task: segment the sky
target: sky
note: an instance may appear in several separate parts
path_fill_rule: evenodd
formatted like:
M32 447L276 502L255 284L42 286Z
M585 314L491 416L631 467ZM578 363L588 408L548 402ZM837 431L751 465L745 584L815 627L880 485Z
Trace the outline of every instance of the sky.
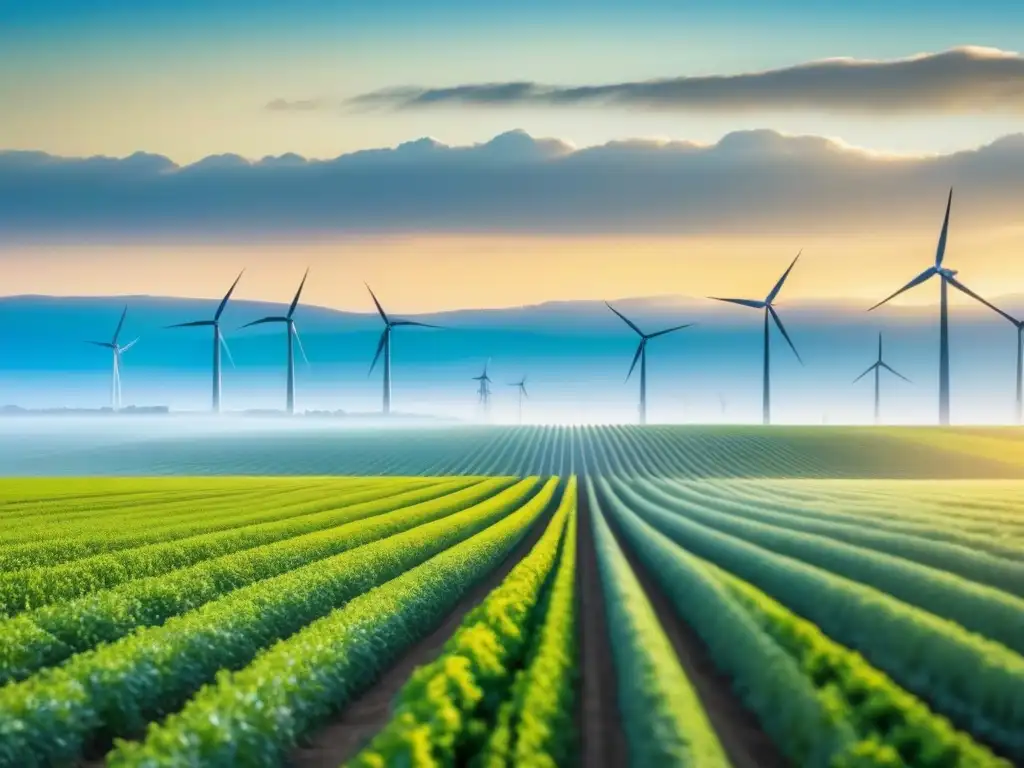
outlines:
M248 267L239 297L284 302L307 266L312 268L307 301L345 309L367 310L366 279L404 313L639 295L761 295L801 247L806 254L788 289L793 299L881 298L929 265L949 185L956 186L949 254L971 286L990 295L1024 292L1024 139L1024 58L1016 54L1024 17L1021 3L953 0L844 3L791 0L525 2L354 0L188 0L135 3L124 0L0 0L0 264L3 293L220 295L240 268ZM123 159L104 164L75 161L97 155ZM907 301L935 302L935 291L925 291Z

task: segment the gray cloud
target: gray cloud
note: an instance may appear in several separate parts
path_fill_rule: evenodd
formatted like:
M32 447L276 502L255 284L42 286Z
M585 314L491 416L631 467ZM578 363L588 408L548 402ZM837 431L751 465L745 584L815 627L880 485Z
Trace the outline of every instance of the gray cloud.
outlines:
M879 156L814 136L792 137L765 130L730 133L714 145L634 139L579 150L557 139L536 139L516 130L482 144L456 148L426 138L392 148L360 151L330 160L309 160L293 154L250 161L233 154L213 156L184 167L160 156L138 153L126 158L60 158L37 152L0 152L0 238L7 242L90 241L137 239L245 239L288 238L340 233L365 234L421 232L579 234L624 233L648 234L861 233L936 225L948 186L956 185L954 212L957 228L1018 224L1024 205L1024 134L1009 136L979 149L946 155L899 158Z
M887 114L929 113L960 114L1024 112L1024 57L1016 53L976 47L963 47L942 52L892 60L827 59L774 70L731 75L702 76L578 86L558 86L526 81L466 84L443 88L403 86L361 95L347 102L353 107L424 108L447 105L489 107L507 105L549 106L599 105L636 107L665 110L712 111L798 110ZM277 108L310 109L313 102L277 102Z

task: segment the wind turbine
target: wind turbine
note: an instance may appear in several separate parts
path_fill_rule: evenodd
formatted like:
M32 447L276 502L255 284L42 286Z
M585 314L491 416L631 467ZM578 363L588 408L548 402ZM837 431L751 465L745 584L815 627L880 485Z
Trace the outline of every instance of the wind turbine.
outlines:
M983 302L1014 325L1017 330L1017 356L1016 379L1015 419L1018 424L1022 423L1022 417L1024 417L1024 321L1018 319L990 304Z
M309 364L294 321L294 314L309 272L308 267L285 316L270 316L259 319L246 324L242 328L271 323L282 323L286 324L287 340L287 396L286 407L288 415L294 414L295 373L294 364L293 337L305 362Z
M1024 322L1015 318L1000 310L997 310L1001 315L1014 324L1017 330L1017 356L1015 414L1016 423L1021 424L1024 417Z
M781 320L774 307L774 301L803 251L800 251L764 300L755 300L731 298L708 297L715 300L731 303L752 308L764 310L763 393L763 424L770 425L770 326L769 317L773 320L787 342L797 359L803 365L802 361Z
M642 425L646 424L646 355L647 343L651 339L692 326L692 323L672 327L654 333L646 334L639 329L636 325L617 310L610 303L605 302L609 309L625 322L634 331L641 337L626 379L628 381L639 360L640 363L640 389L639 422Z
M885 299L871 307L868 311L873 310L906 291L925 282L936 275L940 277L940 348L939 375L939 421L941 425L949 425L949 400L950 396L949 375L948 303L948 285L952 286L1005 317L1009 316L962 284L956 278L957 271L942 266L946 248L952 195L952 188L950 188L945 214L938 242L934 264L912 279L908 283Z
M878 355L877 360L852 382L855 383L861 379L869 373L874 372L874 419L876 425L880 420L880 373L882 369L886 370L907 382L911 383L909 379L898 372L883 361L882 333L879 333L878 342Z
M234 364L228 345L220 330L220 319L232 294L241 278L244 272L244 268L239 274L221 301L212 320L200 320L172 325L168 328L199 327L204 327L208 326L213 328L213 370L212 393L212 410L215 414L220 412L221 390L221 349L222 345L233 368Z
M123 346L119 345L119 337L125 321L127 310L126 304L121 316L111 342L88 341L87 343L112 350L112 382L111 395L112 411L118 411L121 407L120 356L138 342L138 338Z
M527 378L525 374L519 382L511 383L507 386L518 387L518 420L519 424L522 424L522 414L523 398L528 396L525 385Z
M485 413L488 411L491 392L489 386L492 381L489 377L487 371L490 360L488 358L481 375L472 379L479 382L478 393L480 403Z
M383 391L383 402L382 409L385 416L391 413L391 339L393 328L403 326L410 326L434 328L439 328L439 326L408 320L393 320L388 317L377 298L370 287L366 285L378 312L384 322L385 326L382 332L374 358L369 370L371 374L382 352L384 356Z

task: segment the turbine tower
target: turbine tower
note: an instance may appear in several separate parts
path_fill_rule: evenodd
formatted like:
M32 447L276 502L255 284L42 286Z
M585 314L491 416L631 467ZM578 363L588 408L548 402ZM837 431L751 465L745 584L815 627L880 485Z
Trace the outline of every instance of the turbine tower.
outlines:
M127 308L126 304L121 316L111 342L88 341L88 343L111 350L112 354L112 369L111 402L112 411L118 411L121 406L120 356L138 342L138 338L123 346L119 345L119 338L126 318Z
M479 402L483 409L485 416L488 412L489 408L491 391L489 386L492 381L489 377L487 371L490 360L488 358L481 375L472 379L479 382L478 391Z
M940 349L939 372L939 423L944 426L949 424L950 375L949 370L948 309L948 286L950 285L1005 317L1009 317L996 307L972 291L956 279L957 271L943 266L947 240L952 193L950 188L945 214L938 242L934 264L885 299L871 307L868 311L873 310L906 291L925 282L935 276L940 277Z
M626 379L628 381L639 360L640 363L640 388L639 421L641 425L647 424L646 375L646 355L647 343L651 339L692 326L692 323L672 327L650 334L645 334L636 325L617 310L610 303L605 302L609 309L625 322L634 331L641 337Z
M382 354L384 355L383 388L383 397L382 410L384 415L389 415L391 411L391 340L392 332L395 327L408 326L439 328L439 326L407 320L394 320L388 317L371 288L367 285L369 291L377 310L385 325L380 337L376 352L367 375L372 372Z
M1017 354L1016 377L1015 420L1020 425L1024 416L1024 321L1019 320L1002 310L990 304L991 308L1014 325L1017 330Z
M220 320L225 308L244 272L244 268L239 274L219 304L212 320L200 320L172 325L168 328L199 327L204 327L208 326L213 328L213 356L212 407L213 413L219 413L221 400L221 350L222 346L233 368L234 364L228 345L221 332L220 325Z
M874 372L874 421L876 425L880 423L880 373L882 369L886 370L907 382L911 383L909 379L898 372L883 361L882 333L879 333L878 342L878 355L877 360L852 382L855 383L861 379L869 373Z
M507 386L518 387L518 423L522 425L522 415L523 399L528 396L528 394L525 386L527 378L525 374L519 382L511 383Z
M287 341L287 386L286 409L289 415L294 414L295 376L293 337L305 362L309 365L294 319L294 315L309 272L308 267L285 316L269 316L251 322L241 327L246 328L257 325L272 323L282 323L286 325Z
M774 307L774 302L790 273L802 253L798 252L793 261L764 300L755 300L731 298L708 297L715 300L731 303L764 311L763 372L763 424L770 425L770 318L774 322L802 366L802 361L779 316Z

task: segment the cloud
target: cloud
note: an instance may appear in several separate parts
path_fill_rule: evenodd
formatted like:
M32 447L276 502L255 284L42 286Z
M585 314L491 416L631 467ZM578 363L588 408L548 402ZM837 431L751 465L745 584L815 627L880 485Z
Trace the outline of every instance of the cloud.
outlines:
M162 157L140 153L124 158L60 158L37 152L0 152L0 237L9 242L163 240L247 240L333 236L339 234L465 233L572 234L859 234L936 227L949 185L955 185L954 228L1019 225L1024 203L1024 134L1005 137L982 148L945 155L910 157L879 156L820 136L790 136L765 130L730 133L714 145L634 139L581 149L556 139L537 139L517 130L480 144L453 148L428 137L392 148L360 151L330 160L308 160L293 154L250 161L233 154L213 156L184 167Z
M668 78L644 81L575 86L547 85L530 81L465 84L445 88L395 87L358 96L348 102L352 107L426 108L449 105L487 107L519 105L557 107L595 105L688 111L809 111L898 115L914 113L971 114L1024 112L1024 57L1017 53L978 47L963 47L941 52L890 60L825 59L778 69L740 74ZM277 109L309 109L328 106L328 101L285 102L279 99L270 105Z

